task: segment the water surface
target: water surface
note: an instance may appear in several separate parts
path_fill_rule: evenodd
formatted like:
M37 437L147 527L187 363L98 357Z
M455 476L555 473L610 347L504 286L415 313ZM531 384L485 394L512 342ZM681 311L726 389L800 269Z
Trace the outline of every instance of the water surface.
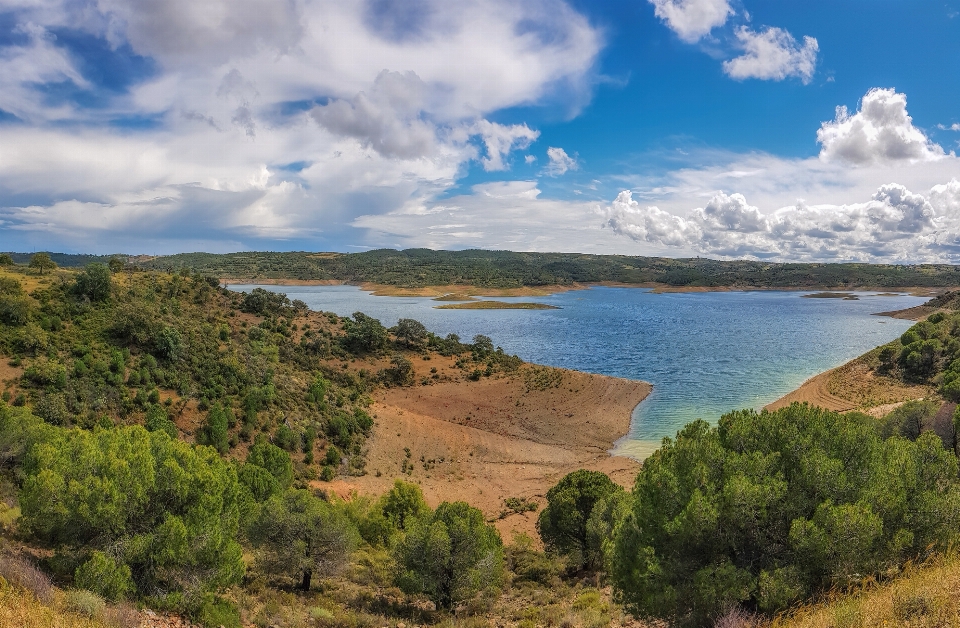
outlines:
M714 423L722 413L739 408L760 408L794 389L811 376L841 364L902 334L913 322L871 315L921 304L927 299L908 296L876 296L875 292L857 293L859 300L801 298L802 292L721 292L655 294L645 289L598 287L542 297L496 298L501 301L534 301L560 307L555 310L438 310L439 303L427 297L376 297L354 286L261 286L306 302L312 309L335 312L343 317L359 310L382 321L388 328L401 318L416 318L436 334L456 333L467 342L476 334L485 334L506 351L530 362L645 381L653 384L653 393L635 409L630 433L618 446L618 452L643 457L686 423L699 417ZM231 289L248 291L256 286L230 285Z

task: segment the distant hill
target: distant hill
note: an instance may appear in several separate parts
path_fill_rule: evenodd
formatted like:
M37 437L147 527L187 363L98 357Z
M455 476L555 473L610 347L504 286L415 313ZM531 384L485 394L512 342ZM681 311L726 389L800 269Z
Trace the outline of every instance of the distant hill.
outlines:
M60 267L75 268L82 267L94 262L107 263L112 257L118 257L123 260L127 260L128 256L124 254L101 255L75 254L48 252L52 260ZM35 253L25 253L7 252L16 264L27 264Z
M743 260L723 261L704 258L677 259L657 257L473 250L453 251L379 249L362 253L252 252L225 254L192 253L157 257L136 262L141 267L161 270L185 268L233 280L335 280L353 283L367 282L404 287L417 287L441 285L471 285L479 287L502 288L610 282L630 284L657 284L676 287L789 288L853 288L944 287L960 286L960 267L945 264L935 265L776 263Z

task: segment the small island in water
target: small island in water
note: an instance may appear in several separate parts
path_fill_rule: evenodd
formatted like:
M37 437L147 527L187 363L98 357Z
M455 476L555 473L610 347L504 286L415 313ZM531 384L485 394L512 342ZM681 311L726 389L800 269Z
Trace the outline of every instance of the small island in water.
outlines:
M445 305L433 306L437 309L468 309L475 310L480 309L484 310L495 309L516 309L537 310L560 309L560 307L547 304L532 302L507 302L499 301L473 300L472 301L451 303Z

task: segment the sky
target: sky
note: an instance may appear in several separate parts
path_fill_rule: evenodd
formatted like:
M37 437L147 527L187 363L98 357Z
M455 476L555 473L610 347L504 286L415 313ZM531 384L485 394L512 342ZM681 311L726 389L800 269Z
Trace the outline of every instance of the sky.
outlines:
M385 0L0 0L0 250L148 254L258 250L364 251L374 248L497 249L781 261L960 262L960 0Z

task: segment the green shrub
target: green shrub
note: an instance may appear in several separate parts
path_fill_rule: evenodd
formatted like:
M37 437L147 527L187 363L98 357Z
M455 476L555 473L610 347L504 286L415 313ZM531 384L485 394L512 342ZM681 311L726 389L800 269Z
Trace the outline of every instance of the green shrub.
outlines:
M205 628L241 628L242 624L239 609L231 602L221 597L208 595L204 597L198 608L191 614L193 619Z
M102 301L109 298L111 289L111 272L108 266L101 263L91 263L82 271L77 275L73 288L74 294L88 299L92 302Z
M44 387L48 386L61 389L66 385L66 366L55 360L49 360L44 358L36 361L24 371L23 377L34 385Z
M289 454L275 445L265 441L255 443L250 449L246 462L264 468L274 476L278 482L280 487L284 489L290 486L293 480L293 467Z
M166 410L161 405L151 404L148 408L145 417L144 427L151 432L161 432L166 434L175 440L178 434L176 426L170 419Z
M322 467L319 476L322 481L329 482L333 481L336 477L337 473L337 469L333 466L328 464Z
M135 586L131 578L131 571L128 565L117 562L100 551L94 551L89 559L77 568L74 578L77 587L93 592L104 598L114 601L121 600L135 592Z
M0 323L12 326L21 326L26 325L30 318L31 309L29 300L23 296L11 295L4 294L0 296Z
M896 408L881 419L881 437L886 438L893 436L900 436L912 440L916 440L937 413L940 407L940 403L932 401L917 400L907 402Z
M282 490L280 483L275 476L266 469L257 465L247 463L239 466L238 473L238 478L241 483L250 490L251 494L256 501L261 502L265 501Z
M239 485L233 467L210 449L194 447L172 439L162 432L148 432L139 426L94 431L49 429L30 449L23 463L23 483L20 493L21 516L20 529L29 537L68 555L75 548L104 552L120 549L116 564L128 566L137 591L200 589L214 590L238 582L244 571L240 547L235 540L239 527ZM105 563L94 555L80 573L86 584L93 586ZM5 428L19 431L26 439L34 428L25 417L13 415ZM112 586L107 592L112 595L119 588Z
M645 461L635 483L630 511L614 532L612 580L617 594L631 612L641 617L656 617L704 627L730 607L742 605L773 614L799 599L830 589L854 585L954 542L960 523L960 488L957 477L957 460L933 433L923 433L915 442L896 436L883 440L876 419L855 413L841 414L798 404L773 412L738 411L723 416L717 428L700 421L689 424Z
M379 353L385 348L388 342L388 334L386 329L379 321L360 312L355 312L352 319L344 319L345 335L343 341L345 348L354 353Z
M430 511L423 496L422 491L418 485L397 479L390 491L382 496L379 503L380 509L386 519L398 530L405 530L416 520L428 515Z
M214 447L221 454L229 452L228 416L223 407L218 404L211 409L197 434L197 443Z

